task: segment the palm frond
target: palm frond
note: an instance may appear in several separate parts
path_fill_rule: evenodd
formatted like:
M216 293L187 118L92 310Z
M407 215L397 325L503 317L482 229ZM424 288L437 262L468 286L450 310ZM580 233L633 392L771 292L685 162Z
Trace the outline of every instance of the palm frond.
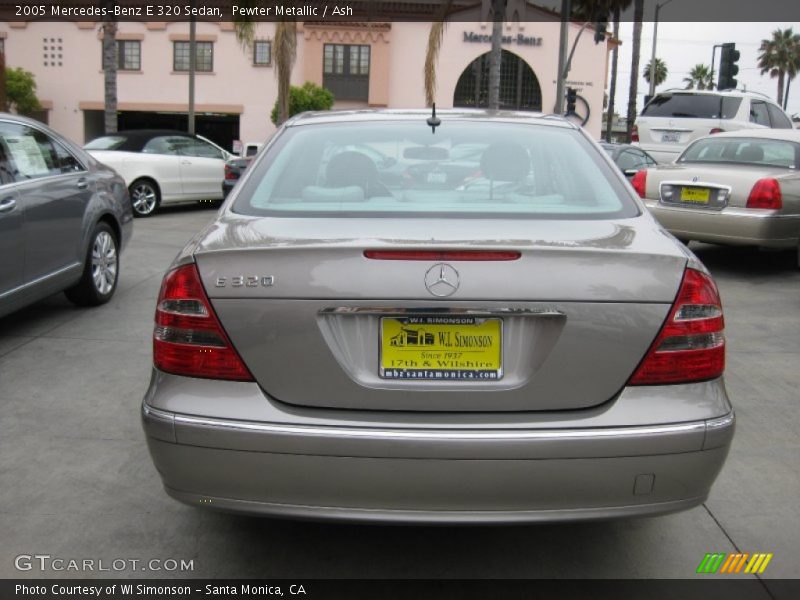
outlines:
M452 0L447 0L441 3L432 23L429 35L424 68L424 85L425 89L426 105L430 107L435 101L435 95L437 83L437 79L436 66L444 35L447 15L452 4Z

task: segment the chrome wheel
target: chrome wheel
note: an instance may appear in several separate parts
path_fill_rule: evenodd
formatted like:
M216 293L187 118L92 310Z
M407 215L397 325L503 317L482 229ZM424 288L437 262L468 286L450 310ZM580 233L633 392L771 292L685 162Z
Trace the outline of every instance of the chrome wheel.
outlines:
M131 186L130 193L133 210L136 214L141 216L150 215L155 209L158 203L158 195L156 189L152 184L143 181L135 183Z
M114 288L116 282L118 267L118 260L116 244L112 235L106 231L100 231L95 238L93 244L91 252L91 273L95 288L99 294L104 296L110 293Z

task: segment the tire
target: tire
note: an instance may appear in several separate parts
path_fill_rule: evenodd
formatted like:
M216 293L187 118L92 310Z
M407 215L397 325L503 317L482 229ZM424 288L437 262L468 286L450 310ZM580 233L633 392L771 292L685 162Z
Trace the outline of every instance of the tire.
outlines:
M119 260L118 241L111 227L106 222L98 222L91 235L85 261L84 271L78 283L71 288L65 290L65 294L70 301L80 306L95 306L108 302L116 290L119 272Z
M145 178L141 178L134 181L129 187L129 191L134 217L148 217L153 215L159 207L161 202L160 191L157 185L153 180Z

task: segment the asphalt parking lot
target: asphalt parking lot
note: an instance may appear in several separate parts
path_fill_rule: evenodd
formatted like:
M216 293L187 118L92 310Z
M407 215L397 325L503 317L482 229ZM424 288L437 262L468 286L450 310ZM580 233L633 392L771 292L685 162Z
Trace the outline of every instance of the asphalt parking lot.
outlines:
M167 498L148 455L140 425L140 402L149 380L153 310L162 275L175 254L192 235L216 214L212 207L178 207L135 223L134 239L122 258L120 287L111 304L95 309L77 309L59 294L0 321L0 577L87 577L93 573L17 571L13 559L20 554L46 554L67 559L193 559L194 571L169 575L193 577L374 578L484 578L579 577L690 578L706 552L774 552L774 557L762 579L796 577L800 567L800 520L797 515L800 481L800 276L793 254L695 244L691 246L717 277L725 308L728 343L727 387L738 414L738 427L730 457L706 505L672 516L624 521L520 527L390 527L309 523L238 517L193 509ZM126 569L113 576L162 576Z

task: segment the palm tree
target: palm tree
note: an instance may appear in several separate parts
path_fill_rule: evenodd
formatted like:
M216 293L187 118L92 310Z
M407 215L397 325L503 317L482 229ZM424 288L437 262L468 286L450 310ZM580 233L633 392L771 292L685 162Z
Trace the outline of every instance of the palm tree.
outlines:
M664 61L659 58L655 58L655 78L655 88L664 83L668 74L668 70ZM649 83L651 82L651 62L648 62L644 69L643 74L644 79Z
M273 52L276 69L275 73L278 81L278 126L289 118L289 96L291 73L296 57L297 35L297 25L295 20L281 20L276 22L273 44ZM243 19L234 21L234 29L237 39L245 50L249 51L253 44L255 37L256 24L253 20ZM241 0L238 5L248 5L248 0Z
M707 89L711 90L714 88L713 77L711 69L708 65L700 64L696 64L689 73L683 80L686 85L686 89L694 89L703 90Z
M642 22L644 9L643 0L635 0L634 5L634 23L632 49L631 72L627 117L627 122L626 141L630 144L632 137L632 132L636 117L637 111L637 99L638 87L639 65L641 45Z
M491 110L499 110L500 80L502 56L502 29L505 13L506 0L492 0L492 12L493 24L491 40L491 47L489 61L488 98L488 108Z
M778 29L772 32L772 38L762 40L759 50L758 65L762 75L768 73L771 78L777 78L777 102L785 107L784 86L787 74L791 80L797 73L798 53L800 53L800 34L795 34L791 27L784 30Z
M101 27L103 32L102 51L104 78L104 134L109 134L117 132L118 125L117 110L118 99L117 91L118 50L116 41L117 23L113 15L114 0L107 0L105 3L108 16L104 17Z
M426 101L428 107L432 106L435 101L436 82L436 66L446 24L446 18L452 4L452 0L446 0L440 4L439 10L437 12L431 25L427 47L424 68L424 82Z

